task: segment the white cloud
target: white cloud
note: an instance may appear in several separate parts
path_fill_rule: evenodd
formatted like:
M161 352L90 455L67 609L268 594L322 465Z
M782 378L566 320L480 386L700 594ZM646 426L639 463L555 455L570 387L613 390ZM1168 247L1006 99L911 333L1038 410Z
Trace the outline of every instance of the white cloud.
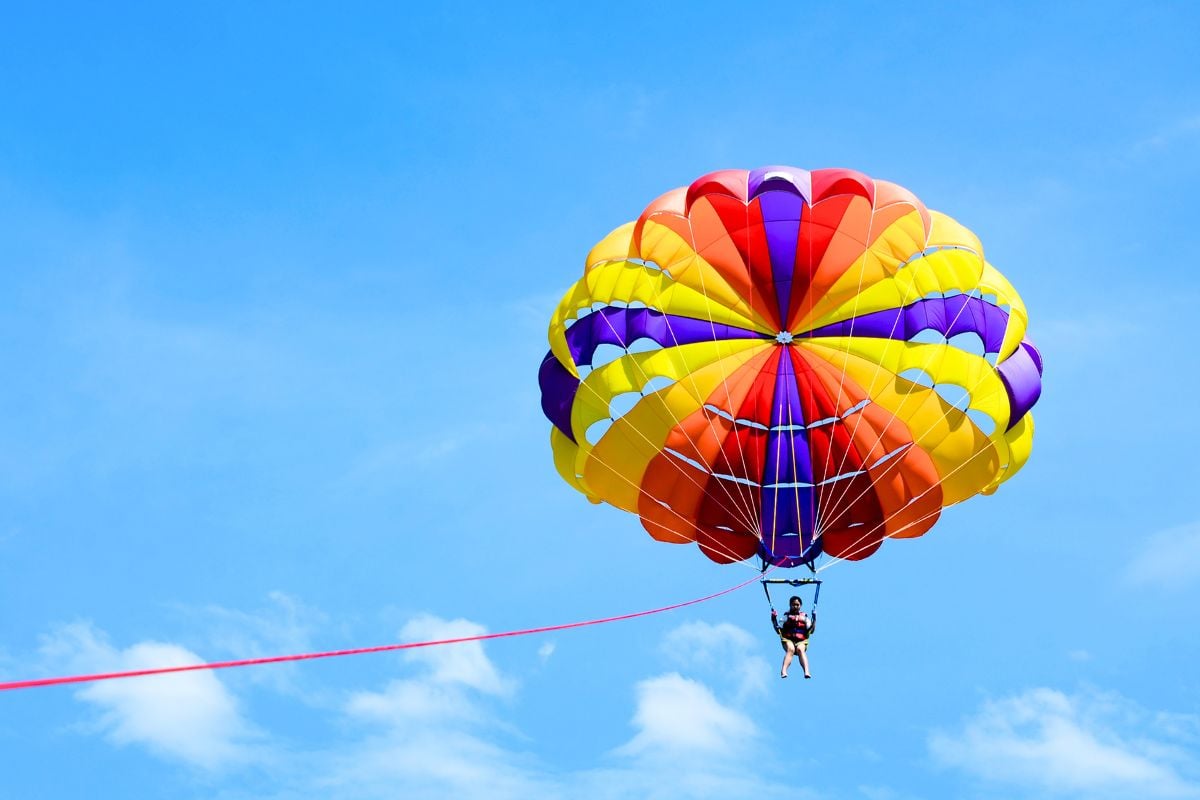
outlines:
M638 732L630 741L617 750L619 754L639 757L697 759L728 755L746 750L759 736L758 729L748 716L719 702L710 689L705 685L674 672L642 681L636 686L637 706L633 720Z
M240 711L236 699L210 670L167 675L105 681L86 685L75 694L77 698L101 710L91 727L117 745L141 745L158 755L210 770L248 760L251 756L250 742L257 736ZM87 624L79 623L64 627L42 640L41 652L50 663L63 664L75 672L114 672L203 663L197 655L176 644L146 641L120 651L111 645L104 633Z
M752 660L753 637L735 625L692 623L672 631L661 644L682 670L646 678L632 688L631 738L613 750L596 754L604 767L558 770L538 760L524 733L509 723L504 708L514 703L518 683L489 658L482 641L404 651L401 657L407 673L376 690L350 692L339 704L335 724L325 726L336 738L324 747L292 749L284 736L258 741L227 688L210 672L92 684L77 696L101 711L90 727L116 744L141 746L160 757L208 769L250 760L271 774L273 800L431 798L614 800L631 796L653 800L753 798L759 800L812 796L746 770L746 763L763 744L763 735L745 708L744 670ZM197 663L197 656L179 645L145 642L121 651L90 625L75 625L44 639L43 654L66 670L108 671L153 665ZM277 636L307 641L311 613L286 597L277 597L273 608L255 615L210 608L196 613L217 624L217 638L252 650ZM422 614L410 620L399 632L402 640L436 640L484 634L486 629L473 621ZM223 797L265 796L240 783L225 785ZM710 684L692 676L697 672L727 676ZM538 651L544 663L555 650L548 641ZM563 717L564 734L581 721ZM268 681L259 688L281 689Z
M461 684L486 694L499 695L510 695L514 688L513 682L503 677L485 654L483 642L475 641L403 651L407 661L424 665L429 671L428 681L445 684ZM429 641L462 638L486 634L487 630L483 626L464 619L446 620L425 613L410 620L401 630L401 641Z
M388 683L382 690L352 693L343 707L342 729L366 731L334 752L312 753L297 770L289 798L335 796L343 800L372 800L388 798L567 798L574 800L613 800L634 797L656 800L752 798L762 800L803 797L806 792L760 778L745 765L762 741L762 734L736 698L728 703L704 682L674 672L644 679L633 689L632 738L600 758L609 762L605 767L562 771L551 769L524 748L525 734L509 725L496 705L514 701L516 682L490 661L482 641L405 652L404 659L416 672ZM736 694L752 637L735 626L692 623L669 634L663 642L673 659L689 661L697 668L736 676L727 693ZM421 615L407 623L400 634L405 640L453 638L481 634L486 630L474 622ZM562 717L563 731L587 720ZM539 651L548 657L555 648L546 642Z
M1151 585L1175 589L1200 582L1200 523L1192 523L1159 532L1149 537L1141 544L1138 552L1127 572L1128 580L1135 585Z
M758 755L765 737L746 709L746 701L762 692L773 669L756 653L762 643L746 630L729 623L690 622L674 629L664 637L660 648L680 670L641 680L635 687L634 736L611 753L617 762L609 768L585 771L571 777L571 785L577 797L601 800L634 797L656 800L753 798L757 800L810 797L812 793L794 784L777 783L746 768Z
M756 799L812 797L812 793L796 785L771 782L747 767L762 746L763 735L749 715L738 707L739 699L727 704L706 684L673 672L640 681L636 687L636 705L632 720L635 736L612 752L619 764L610 768L586 771L570 777L575 797L603 800L631 797L659 800L752 798ZM693 623L677 628L663 640L669 652L681 655L680 647L700 641L693 654L696 662L716 671L724 669L736 674L747 661L741 648L749 634L734 626Z
M361 742L350 751L335 757L320 776L310 783L312 797L336 797L342 800L359 800L391 798L444 798L492 800L525 800L529 798L555 798L568 796L553 777L531 757L494 743L482 736L459 728L435 725L414 720L411 725L394 727L386 733Z
M685 624L671 631L664 639L662 647L675 662L711 678L732 679L736 682L738 701L749 696L766 693L768 679L772 673L770 666L758 653L761 649L761 640L740 627L727 622L714 624L699 621Z
M313 632L327 621L326 615L307 606L295 598L283 592L273 591L268 594L269 606L254 612L247 612L211 605L195 611L194 615L203 620L215 645L228 652L245 656L274 655L281 653L311 649Z
M346 798L441 798L516 798L564 796L555 781L529 756L491 739L498 735L511 741L516 733L501 722L488 703L513 695L516 683L502 674L485 653L482 641L404 651L405 660L422 668L415 677L391 681L382 691L353 693L344 708L347 719L383 727L382 732L367 737L324 765L324 774L314 782L323 787L322 794ZM423 614L406 623L400 634L403 640L435 640L485 634L484 627L465 619L447 620Z
M1064 796L1161 798L1200 797L1200 784L1184 776L1196 773L1197 765L1184 743L1194 742L1195 717L1154 715L1116 696L1087 693L1073 696L1041 687L1003 700L987 702L958 732L935 732L927 742L933 758L940 764L962 770L988 782L1016 785ZM1174 735L1162 723L1165 718L1177 721Z
M483 642L474 641L404 651L404 660L424 667L423 673L414 678L393 681L381 692L364 691L352 694L344 709L350 717L396 726L407 725L411 720L484 722L488 715L479 703L479 696L509 697L515 690L515 683L501 674L484 652ZM447 620L423 613L406 623L400 631L401 641L431 641L483 635L488 631L482 626L465 619Z
M556 645L551 642L545 642L537 649L537 654L542 663L546 663L556 650Z

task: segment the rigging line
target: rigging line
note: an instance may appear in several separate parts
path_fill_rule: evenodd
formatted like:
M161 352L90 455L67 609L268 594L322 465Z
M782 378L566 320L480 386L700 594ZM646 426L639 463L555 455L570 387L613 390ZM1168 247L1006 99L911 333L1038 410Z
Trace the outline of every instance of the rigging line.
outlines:
M855 306L851 319L851 328L846 338L854 338L854 325L857 318L858 306L862 290L862 286L865 270L865 261L871 250L869 244L864 255L864 264L860 267L859 286L855 298ZM849 485L843 488L833 485L830 490L831 495L838 494L832 502L832 506L836 507L850 490ZM894 280L901 270L908 268L914 257L908 257L895 272L887 275L874 285L880 284L885 280ZM841 399L849 362L849 358L844 362L839 382L837 399ZM910 293L915 288L916 284L915 278L905 290L900 305L900 309L909 303ZM843 471L850 452L849 448L843 451L837 470L833 474L839 474ZM858 430L864 417L860 415L854 422L854 426L850 433L851 444L856 439ZM903 314L897 313L887 339L893 339ZM883 365L877 362L869 385L874 385ZM876 442L872 445L871 449L881 441L891 423L882 431L878 432ZM928 248L928 233L926 232L921 252ZM870 243L870 230L867 238ZM868 401L873 402L868 394ZM872 214L872 224L875 218Z
M977 457L983 454L996 452L995 444L991 436L985 436L988 446L978 450L945 475L940 477L927 489L917 494L897 510L883 519L880 524L884 524L902 512L916 500L941 485L952 476L972 462ZM919 440L928 434L949 417L949 410L944 410L939 418L922 433L913 437L913 443L908 447L916 447ZM894 456L879 474L880 479L902 463L901 455ZM849 546L854 549L861 542L870 537L870 532L876 529L873 527L868 529ZM987 400L1001 393L997 390L981 396L980 400ZM981 371L981 378L973 385L972 389L977 388L982 381L987 378L989 373ZM863 490L851 503L855 503L873 489L869 488ZM955 406L948 404L939 396L940 401L949 409L958 410ZM973 420L966 416L967 422L978 429ZM864 548L857 548L853 552L859 552ZM895 418L889 419L889 425ZM882 538L894 538L889 535ZM872 488L875 481L871 481ZM925 387L929 391L934 391ZM939 506L943 508L948 506Z
M657 614L699 604L733 592L761 579L757 572L754 577L723 590L701 597L656 608L613 616L554 625L436 640L398 643L369 647L174 666L150 668L117 672L71 675L0 683L0 692L23 689L176 673L329 658L439 646L547 633L623 621Z
M928 488L916 495L903 506L885 518L881 524L886 525L886 522L896 517L916 500L939 486L978 457L994 451L994 448L978 450ZM963 501L958 501L938 508L901 527L900 531L918 524L930 518L939 515L943 509L956 505ZM858 547L858 544L867 538L865 534L854 541L851 545L851 555L856 554L872 546L871 542ZM825 569L840 561L849 560L849 556L830 556L831 561L821 566L818 571ZM882 538L897 538L894 534Z
M979 427L967 414L937 395L938 401L945 407L942 412L925 431L912 437L912 442L908 447L914 447L918 446L919 441L950 417L951 411L958 411L971 426L980 432L988 442L989 447L979 450L944 476L940 476L933 486L939 486L952 475L957 472L981 453L995 452L995 441L992 435L983 434ZM994 373L987 370L980 370L978 379L972 384L969 391L975 402L981 403L999 395L999 389L974 398L974 391ZM891 459L891 463L887 464L879 474L879 477L884 477L902 463L900 456L896 456ZM868 493L872 488L862 489L859 495L852 500L850 506ZM914 384L905 395L905 403L912 396L918 384ZM884 433L898 417L892 414L884 428ZM911 500L884 520L890 519L910 504ZM912 498L921 497L933 488L931 487ZM922 387L925 391L937 393L932 387ZM846 489L839 500L844 499L850 489ZM876 442L882 441L882 432ZM942 347L950 347L950 345L938 345ZM997 431L1001 427L997 423ZM874 481L870 484L873 487Z
M778 536L778 515L779 507L778 496L780 488L779 474L781 465L781 458L776 457L775 462L775 473L773 481L774 487L774 500L772 504L772 520L770 549L773 553L776 549L776 540ZM778 418L782 420L782 412L783 402L780 398L780 412ZM782 447L778 437L775 443L777 448ZM768 458L770 458L770 450L768 449ZM768 447L770 443L768 438Z
M895 414L891 414L882 430L877 433L877 437L875 443L871 446L871 450L882 441L884 436L899 416ZM967 304L964 303L949 324L946 330L951 330L967 307ZM913 384L905 394L901 405L906 404L913 395L918 384L911 381L909 382ZM882 362L876 362L870 385L874 385L882 368ZM840 495L834 502L835 506L845 499L846 494L851 491L849 482L841 491ZM891 340L895 333L898 324L903 314L897 314L896 319L894 320L891 332L887 338ZM851 439L853 440L862 421L863 417L861 414L855 422L855 427L851 434ZM846 358L843 369L849 364L849 358L854 355L847 350L841 351ZM844 467L845 459L848 457L849 449L843 453L842 464L838 470L839 474ZM902 305L907 305L909 297L909 290L906 288L903 300ZM943 412L942 418L938 420L939 423L948 417L948 412ZM865 495L865 490L851 502L857 502L861 497ZM984 378L982 376L972 388L976 388ZM935 387L922 387L931 391L935 391ZM951 347L948 342L941 345L943 347ZM930 359L925 359L924 362L927 366ZM869 401L873 403L875 401L868 396ZM927 434L933 427L924 432ZM980 257L981 265L983 262L982 257ZM906 269L908 264L910 262L906 262ZM915 286L915 279L912 285Z
M732 510L722 502L720 507L733 517L738 519L742 523L757 536L761 539L759 528L756 522L752 509L747 502L745 508L733 497L724 481L718 480L718 483L722 488L729 500L735 507L736 511ZM688 432L681 427L681 421L665 402L660 405L666 410L670 420L672 429L679 430L695 450L697 454L701 457L701 462L710 475L715 475L715 470L708 464L699 447ZM685 368L685 372L691 379L694 392L698 394L694 376L691 373L691 368L687 361L686 355L682 351L685 345L680 345L672 327L668 323L667 327L670 332L675 343L676 354L682 362ZM642 377L643 384L651 379L650 377L637 361L636 357L626 363L635 367ZM607 317L604 317L604 321L614 335L619 341L623 341L623 337L619 335ZM638 429L630 426L639 433L646 442L657 449L661 449L661 445L656 445ZM597 398L603 400L603 396L593 387L589 386L589 388ZM692 479L693 484L703 491L706 484L702 484ZM655 407L656 415L664 421L669 418L658 412ZM728 356L718 356L718 361L722 360ZM711 430L712 428L712 422L709 418L709 424ZM671 279L673 283L678 284L673 277ZM629 353L626 347L626 355L634 355ZM587 383L585 379L582 383ZM657 393L662 390L656 390ZM701 401L703 406L703 397ZM609 305L610 301L605 304ZM722 375L724 371L722 367Z
M854 422L854 428L850 431L847 446L843 451L837 467L832 474L836 476L841 474L844 469L851 450L854 446L855 439L864 416L861 408L859 414ZM840 491L840 496L834 498L835 494L839 492L836 482L828 486L828 497L825 487L821 487L820 495L823 506L828 499L831 510L836 509L849 490L848 485ZM835 405L834 410L839 411L838 401L842 399L849 358L845 358L839 382L838 393L834 400ZM881 363L877 363L869 385L873 385L882 367ZM833 457L833 447L827 450L826 466L827 470ZM901 315L898 314L889 335L889 339L894 335ZM876 440L871 449L881 441L887 428L879 432ZM875 402L864 389L869 404ZM818 537L823 533L823 527L814 534ZM853 321L850 334L847 338L853 338ZM906 290L904 303L908 302ZM845 424L840 421L834 424Z
M765 499L762 488L766 461L764 456L761 466L751 476L746 450L750 442L755 440L751 434L744 438L738 430L739 409L733 408L732 397L728 411L732 421L731 433L737 438L736 446L744 475L751 480L757 480L758 488L748 487L749 503L752 510L757 509L756 518L758 538L762 542L762 506ZM752 313L756 313L755 290L757 283L752 267L753 235L748 233L746 241L744 258L726 227L726 233L738 256L745 271L749 293L748 304ZM749 198L749 174L747 174L747 201L742 205L743 223L743 230L749 232L751 228L751 204L755 201ZM770 298L768 292L760 292L760 298L765 309L770 309ZM743 407L748 394L755 390L759 375L755 375L747 392L742 399ZM761 445L765 454L769 441L769 434L762 436ZM781 330L786 320L779 320ZM758 198L760 213L762 200Z
M687 526L694 530L698 530L695 522L677 511L660 498L648 491L632 480L618 472L601 458L590 453L588 458L593 458L606 469L615 474L631 486L637 489L663 508L680 519ZM737 563L754 568L747 563L747 559L739 556L736 552L703 543L696 539L689 540L703 550L710 550L732 559L729 563ZM755 537L757 541L761 541L761 536Z
M740 484L738 484L738 489L739 499L735 499L723 480L718 479L717 482L722 488L726 496L729 500L736 508L739 513L732 516L740 517L740 521L744 523L757 534L759 533L751 505L742 494ZM676 430L678 430L684 435L700 457L702 463L711 475L715 475L716 470L709 464L698 444L694 441L689 433L681 427L681 421L667 405L663 403L663 407L667 409L673 423L672 427ZM668 321L666 326L674 341L676 353L683 363L686 373L691 379L693 390L698 395L698 389L690 366L679 342L673 328ZM635 358L629 362L642 376L644 385L650 378L638 363ZM603 317L605 323L619 341L624 341L607 317ZM706 413L710 429L713 433L714 439L717 435L710 416ZM709 365L724 361L729 355L721 356L719 355L716 361L710 363ZM717 339L715 333L715 327L713 327L714 337L714 344L720 345L720 340ZM702 289L702 293L707 301L709 296ZM722 365L721 371L724 382L725 371ZM714 324L709 313L710 328ZM628 350L626 346L626 354L631 355ZM705 399L701 398L702 407ZM679 283L672 278L672 281L677 284ZM728 393L728 388L726 384L726 390ZM730 511L726 507L725 511ZM663 312L665 316L667 312Z
M893 414L889 418L887 423L882 430L878 432L876 442L872 445L872 449L882 441L884 436L890 428L893 422L897 419L897 415ZM870 383L872 387L882 370L882 362L877 361L874 366L874 370ZM964 303L949 324L948 330L952 329L968 306ZM898 313L893 323L892 329L887 338L892 341L902 315ZM906 288L901 306L907 305L909 301L909 292L916 284L915 279L907 290ZM904 397L903 403L907 403L915 391L915 386L910 386ZM841 490L841 496L835 499L834 505L840 502L850 490L849 485ZM856 435L863 418L861 415L856 421L854 429L851 433L852 440ZM847 357L843 367L849 364L849 357L854 355L847 349L837 348ZM911 264L917 264L912 268L916 269L924 258L914 261L905 261L906 269ZM839 474L844 467L845 460L848 456L849 450L843 453L843 461L838 470ZM923 362L926 367L930 361L927 357ZM943 347L949 347L949 343L943 343ZM922 387L932 389L935 387Z
M818 542L824 529L826 512L825 496L834 489L823 486L817 486L812 501L814 505L813 522L814 526L810 546ZM809 278L805 293L807 304L807 311L804 319L810 331L813 324L813 310L817 301L813 287L819 265L813 263L815 240L810 237L808 245L808 260ZM810 396L810 405L815 404L815 391L812 384L817 381L815 368L810 362L802 343L798 342L796 348L798 359L804 362L805 367L811 374L808 384ZM864 245L864 262L870 250L870 230L874 220L873 213ZM841 413L838 402L841 397L841 380L837 395L832 398L835 415L840 417ZM824 466L827 476L833 456L831 446L827 450ZM812 448L811 433L812 429L808 428L808 445L811 459ZM833 445L833 433L830 433L830 445ZM814 466L814 483L816 474ZM840 473L840 469L832 474ZM840 422L834 424L845 424Z
M853 556L872 547L872 543L868 542L854 549L845 556L830 556L828 562L817 568L816 572L821 572L828 568L840 563L853 560ZM901 527L900 531L918 525L931 518L939 516L944 509L963 502L958 501L947 506L940 506L936 509L923 515ZM897 538L894 534L883 538Z
M824 570L837 564L852 561L854 556L872 547L873 543L869 542L854 549L844 556L830 556L829 561L817 568L816 573L824 572ZM901 527L900 531L916 525L918 525L928 519L938 516L945 507L938 507L936 510L932 511ZM884 538L895 538L893 535Z
M793 488L795 498L797 533L800 539L799 555L803 555L806 549L803 539L803 531L801 526L802 518L800 506L800 492L797 486ZM788 430L792 459L791 479L793 483L800 483L800 477L797 473L798 467L795 430ZM788 428L794 428L794 420L790 401L788 407ZM811 444L806 433L804 445L809 451L810 472L811 470ZM793 374L794 384L799 400L799 383L793 366ZM814 510L811 506L814 498L810 493L810 512ZM791 358L790 353L784 352L781 357ZM810 475L810 481L815 477Z
M754 512L754 494L752 489L743 494L742 483L737 483L739 497L743 498L751 520L755 522L755 530L761 541L761 509L757 516ZM697 266L702 293L705 299L705 309L713 335L714 344L718 342L711 307L711 301L708 293L704 275L704 270ZM732 406L732 397L728 383L728 377L722 363L722 384L727 398ZM737 447L742 465L744 475L749 476L749 472L744 453L739 440ZM695 233L689 216L688 221L691 238L692 249L697 260L701 258L695 247ZM727 409L733 419L733 426L730 432L736 435L737 429L736 423L737 415L736 409ZM751 297L748 303L752 315L755 311L753 303L753 279L749 281L751 289ZM727 280L726 285L739 299L744 300ZM709 420L710 429L716 438L717 434L710 415ZM674 330L668 325L674 339ZM707 258L703 263L708 264ZM749 278L749 268L747 274Z
M850 318L851 322L849 336L854 337L854 322L857 318L859 304L863 288L867 261L871 254L873 241L872 234L878 211L876 206L877 188L876 182L872 178L872 189L871 212L865 237L863 243L864 250L858 264L858 276L857 285L854 297L854 306ZM843 395L843 391L846 375L846 364L844 364L839 380L838 390L835 396L835 404ZM842 461L834 474L839 474L844 467L845 459L848 453L843 453ZM810 301L809 319L805 320L811 331L812 319L812 306ZM832 458L832 448L827 454L826 468ZM814 541L820 537L821 531L814 531ZM829 284L830 290L840 277L840 275ZM807 293L811 296L813 288L810 281ZM859 420L856 420L856 426L851 438L856 434Z
M705 310L713 335L713 344L719 344L720 340L716 337L715 324L711 309L711 298L707 290L704 271L698 262L711 267L707 260L702 258L695 247L696 237L690 216L682 215L687 224L690 235L689 248L692 252L693 265L700 279L700 293L705 299ZM761 541L761 525L755 512L753 491L744 494L742 484L736 482L740 502L739 509L744 511L750 523L750 527ZM698 389L695 378L683 352L679 351L680 345L673 329L668 322L667 328L675 342L681 360L684 364L686 374L691 381L694 392ZM762 328L762 321L754 319L758 315L751 298L747 304L750 312L748 318L752 324L750 328ZM721 371L722 381L727 397L730 393L723 357L712 363L718 365ZM743 302L747 301L729 282L723 280L724 285L736 297ZM715 440L718 436L711 415L705 414L710 428ZM744 474L749 474L744 455L741 451L739 442L739 448ZM718 479L727 496L736 504L724 481ZM707 462L699 448L688 436L689 440L703 460ZM736 420L736 410L730 409L730 416ZM671 279L675 284L682 285L672 274ZM700 398L702 407L708 398ZM705 466L716 473L706 462ZM732 430L736 432L736 421ZM638 245L640 254L640 242Z
M714 501L720 504L723 510L730 514L733 517L740 518L740 521L746 525L748 529L754 530L756 527L751 519L741 516L742 509L738 508L735 510L728 507L718 498L714 497ZM684 465L677 464L675 459L672 459L670 463L674 465L679 473L688 479L695 486L703 492L705 489L705 485L697 480L688 472L684 469ZM588 443L588 449L586 455L589 458L595 458L599 461L608 469L621 477L632 485L640 489L640 485L630 480L619 472L606 464L599 458L594 455L595 447ZM626 429L633 431L639 436L656 451L661 451L663 444L653 442L638 426L627 425ZM608 401L604 400L604 395L588 382L592 375L590 374L580 382L580 387L586 387L599 400L608 406ZM668 416L658 413L657 407L654 409L657 416L665 421L669 418L672 422L672 428L678 427L679 422L668 407ZM655 391L655 395L664 390L659 389ZM597 446L604 437L603 435L597 442ZM592 374L601 371L595 369ZM601 370L606 368L610 365L605 365ZM662 403L662 407L666 407L666 403ZM609 432L607 430L604 435L607 436ZM586 442L586 435L583 440ZM646 374L642 371L643 376ZM617 359L618 362L622 359ZM637 363L635 358L634 363ZM688 438L690 443L690 436ZM659 498L654 499L659 500Z
M590 451L587 457L596 461L603 467L640 492L644 494L661 507L680 519L685 525L693 530L698 530L695 522L680 513L656 495L646 490L637 483L614 468L602 458ZM709 550L732 559L728 563L735 563L753 567L746 563L747 559L740 556L734 551L717 547L703 543L696 539L689 540L703 550ZM677 470L690 478L680 465L676 465ZM761 542L761 535L752 537Z

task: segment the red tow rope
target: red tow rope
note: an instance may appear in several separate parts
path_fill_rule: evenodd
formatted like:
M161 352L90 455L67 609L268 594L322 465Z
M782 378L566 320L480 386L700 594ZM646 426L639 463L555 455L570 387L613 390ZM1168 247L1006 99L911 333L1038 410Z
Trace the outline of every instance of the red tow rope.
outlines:
M166 674L328 658L429 647L546 633L622 621L652 615L702 603L733 592L760 579L756 574L753 578L721 591L702 597L658 608L615 616L541 627L437 640L389 644L380 646L207 663L116 672L66 676L24 680L0 683L0 691L4 691Z

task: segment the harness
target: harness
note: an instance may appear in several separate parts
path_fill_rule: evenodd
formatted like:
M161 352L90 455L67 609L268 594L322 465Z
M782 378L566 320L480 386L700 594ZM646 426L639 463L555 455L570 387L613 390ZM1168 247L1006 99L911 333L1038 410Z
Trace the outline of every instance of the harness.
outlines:
M813 585L815 589L812 603L806 624L797 619L794 626L788 634L784 633L786 622L776 628L782 639L797 642L805 641L811 637L815 631L818 600L822 581L816 578L786 579L774 579L763 577L761 582L774 618L775 613L769 589L770 584L784 584L794 587ZM795 615L785 612L784 621ZM764 573L767 567L764 563Z

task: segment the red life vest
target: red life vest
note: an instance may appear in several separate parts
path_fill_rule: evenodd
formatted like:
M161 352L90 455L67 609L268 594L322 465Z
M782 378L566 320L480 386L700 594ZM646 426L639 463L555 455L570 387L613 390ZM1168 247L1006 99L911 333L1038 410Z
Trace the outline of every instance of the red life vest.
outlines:
M807 639L808 635L808 622L803 612L793 614L789 612L784 614L784 619L781 629L781 635L786 638L796 641L803 641Z

